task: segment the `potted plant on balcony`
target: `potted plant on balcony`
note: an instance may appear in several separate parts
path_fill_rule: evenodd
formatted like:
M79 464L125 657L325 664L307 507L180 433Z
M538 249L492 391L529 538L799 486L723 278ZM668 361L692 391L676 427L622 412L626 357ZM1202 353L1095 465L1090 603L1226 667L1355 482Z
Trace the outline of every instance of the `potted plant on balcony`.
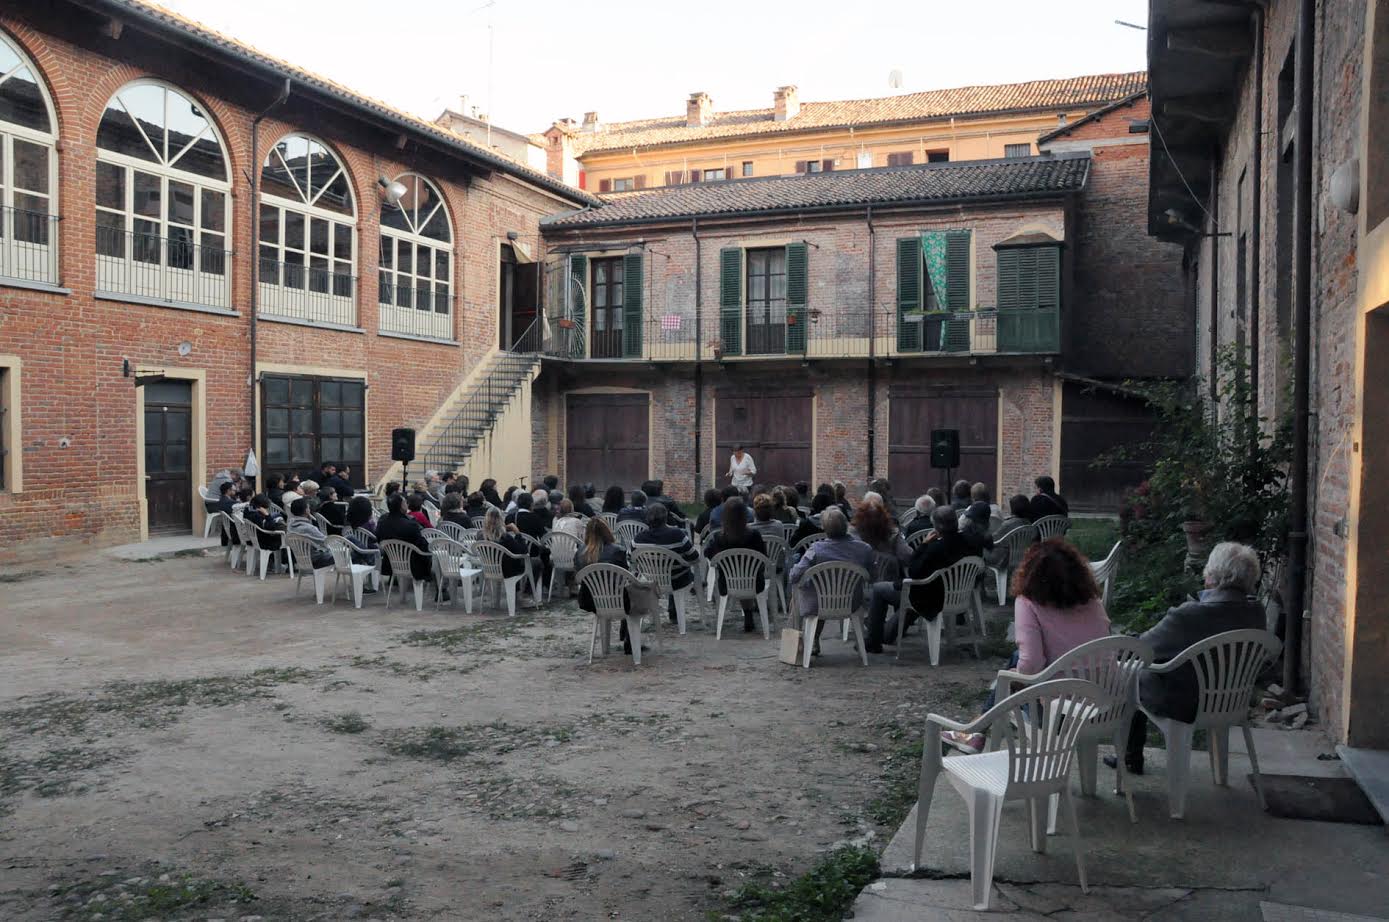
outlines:
M575 322L573 318L568 316L563 316L558 319L558 326L563 329L573 329L575 326Z

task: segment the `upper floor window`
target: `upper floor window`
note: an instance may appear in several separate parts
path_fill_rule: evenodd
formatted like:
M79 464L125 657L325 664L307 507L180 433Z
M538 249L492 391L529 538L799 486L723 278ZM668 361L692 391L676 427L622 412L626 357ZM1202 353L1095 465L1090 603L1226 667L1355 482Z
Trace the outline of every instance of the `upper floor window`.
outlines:
M57 283L55 120L51 103L32 63L0 32L0 276L52 284Z
M347 173L338 158L321 141L298 134L285 137L273 146L262 166L259 226L259 273L261 310L265 313L309 322L356 326L356 309L353 301L355 256L355 205Z
M95 185L97 290L166 302L230 308L230 285L228 269L229 173L222 143L201 106L178 90L158 83L141 81L123 87L108 103L98 129Z
M1019 143L1015 144L1005 144L1004 153L1005 158L1023 158L1030 157L1032 149L1030 143Z
M895 167L912 165L914 161L914 151L905 151L903 152L890 152L887 157L887 165L890 167Z
M438 188L426 179L413 173L396 178L407 190L397 203L383 201L380 214L379 311L379 330L444 339L452 338L452 234L449 216Z

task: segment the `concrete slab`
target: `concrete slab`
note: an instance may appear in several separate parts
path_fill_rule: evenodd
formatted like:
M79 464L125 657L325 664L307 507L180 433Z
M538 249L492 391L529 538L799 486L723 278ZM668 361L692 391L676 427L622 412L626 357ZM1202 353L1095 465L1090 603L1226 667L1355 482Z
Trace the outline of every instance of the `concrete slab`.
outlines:
M1319 755L1336 755L1336 746L1318 729L1309 727L1301 730L1285 730L1269 728L1253 728L1252 733L1261 770L1264 774L1296 776L1314 778L1342 778L1349 777L1343 762L1339 758L1319 759ZM1230 735L1231 752L1246 756L1245 743L1241 733L1235 732Z
M1355 779L1385 822L1389 825L1389 751L1384 751L1342 746L1338 746L1337 751L1349 772Z
M1260 906L1264 922L1381 922L1381 918L1355 914L1334 912L1278 903L1262 902Z
M104 549L103 554L123 560L136 561L155 559L220 547L220 538L203 539L199 536L186 535L156 537L143 542L115 546Z

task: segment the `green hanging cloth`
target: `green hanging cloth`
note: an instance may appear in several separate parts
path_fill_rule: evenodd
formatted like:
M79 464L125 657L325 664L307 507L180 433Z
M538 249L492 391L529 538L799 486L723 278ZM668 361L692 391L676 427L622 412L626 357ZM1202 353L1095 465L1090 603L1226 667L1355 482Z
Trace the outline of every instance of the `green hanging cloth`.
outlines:
M921 235L922 249L925 265L930 281L930 290L934 294L936 310L944 310L949 303L948 294L948 265L947 232L925 232ZM930 310L923 296L922 310Z

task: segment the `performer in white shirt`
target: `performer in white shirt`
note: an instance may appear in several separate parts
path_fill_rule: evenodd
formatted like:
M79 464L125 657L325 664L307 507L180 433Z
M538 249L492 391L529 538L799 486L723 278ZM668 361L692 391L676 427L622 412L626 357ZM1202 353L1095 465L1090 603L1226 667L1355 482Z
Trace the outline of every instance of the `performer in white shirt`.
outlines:
M731 484L743 494L747 494L753 486L753 477L757 472L757 468L752 458L741 446L736 446L729 460L729 469L725 476L731 479Z

